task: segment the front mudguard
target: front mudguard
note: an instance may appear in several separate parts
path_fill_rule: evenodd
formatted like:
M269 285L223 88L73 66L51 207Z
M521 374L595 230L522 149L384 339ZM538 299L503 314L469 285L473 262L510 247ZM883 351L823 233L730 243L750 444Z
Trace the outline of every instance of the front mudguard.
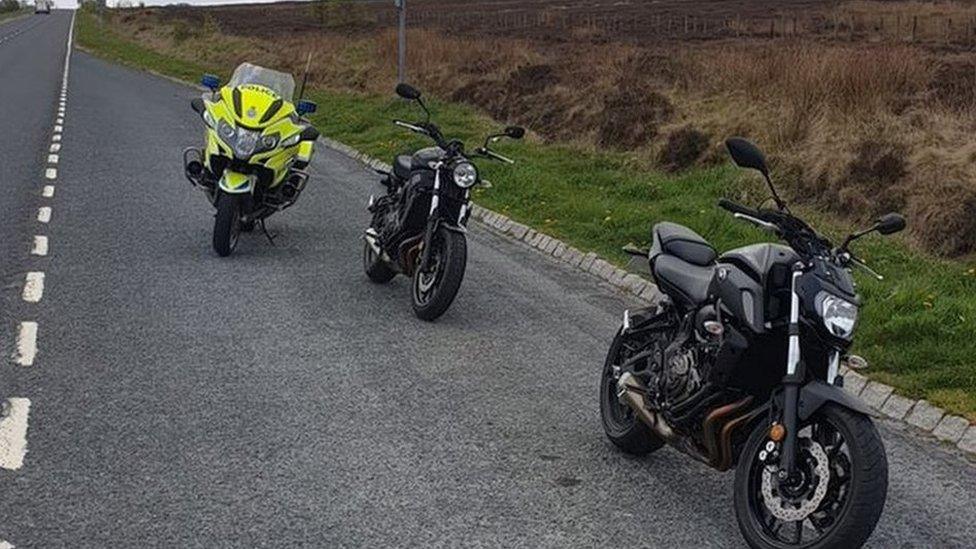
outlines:
M426 269L429 258L429 251L431 247L431 242L438 229L442 227L446 230L459 234L465 235L467 231L466 227L443 219L435 217L428 221L423 240L423 250L418 270L422 271Z
M256 176L243 174L225 170L220 179L218 185L221 190L230 194L243 194L252 192L254 187Z
M878 416L877 412L856 396L852 395L839 386L830 385L824 381L815 379L802 386L799 391L797 410L797 416L800 421L804 421L808 419L827 403L834 403L859 413L870 416ZM783 391L778 391L773 398L778 410L783 410Z

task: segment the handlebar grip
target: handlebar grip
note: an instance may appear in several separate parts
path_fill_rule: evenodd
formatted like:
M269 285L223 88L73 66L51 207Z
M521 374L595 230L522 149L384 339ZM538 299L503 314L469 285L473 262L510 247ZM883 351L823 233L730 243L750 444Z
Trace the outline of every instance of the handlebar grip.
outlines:
M733 213L738 213L761 219L759 211L747 207L722 197L718 202L718 206Z

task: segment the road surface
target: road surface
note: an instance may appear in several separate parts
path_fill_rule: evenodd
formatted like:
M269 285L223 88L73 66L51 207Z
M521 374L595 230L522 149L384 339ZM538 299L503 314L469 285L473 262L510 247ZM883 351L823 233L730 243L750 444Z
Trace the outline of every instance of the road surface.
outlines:
M468 273L454 307L436 324L421 323L411 312L405 278L383 287L368 283L360 267L361 231L369 219L362 206L377 188L375 177L351 159L320 149L312 165L314 179L296 206L268 223L278 237L273 247L258 233L245 236L233 258L220 259L211 251L212 208L182 177L180 151L202 139L202 125L188 103L199 92L163 79L112 65L75 50L71 58L63 125L56 122L71 13L60 11L0 26L0 37L20 28L25 32L0 44L1 200L2 352L13 356L23 322L37 322L36 353L30 366L7 360L0 365L0 395L18 404L27 447L16 468L0 469L0 538L18 547L246 546L509 547L741 547L731 504L732 474L718 474L671 450L636 460L615 451L603 438L598 414L597 381L605 350L629 299L518 244L473 228ZM881 428L890 456L891 486L884 516L870 543L874 547L972 547L976 536L976 467L949 451L885 423ZM23 300L27 273L44 272L44 292L37 303ZM48 179L53 134L62 136L55 177ZM35 255L35 236L47 236L47 255ZM52 208L49 223L37 221L40 207Z

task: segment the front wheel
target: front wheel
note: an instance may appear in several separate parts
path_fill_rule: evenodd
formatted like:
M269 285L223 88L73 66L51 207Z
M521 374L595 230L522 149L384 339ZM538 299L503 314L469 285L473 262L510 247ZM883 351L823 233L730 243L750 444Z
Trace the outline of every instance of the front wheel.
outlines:
M883 509L887 493L888 470L884 446L871 418L834 404L827 404L801 425L798 433L796 471L792 478L780 480L772 454L779 450L768 436L769 425L763 422L756 427L743 448L736 472L734 504L740 530L751 547L766 549L800 548L817 549L861 547L875 528Z
M217 197L215 221L213 235L213 247L219 256L224 257L229 256L236 247L241 231L241 201L239 196L221 192Z
M449 308L459 289L465 273L466 265L466 239L464 235L441 227L433 234L426 269L418 267L413 274L412 287L413 308L416 315L423 320L432 321L438 318Z

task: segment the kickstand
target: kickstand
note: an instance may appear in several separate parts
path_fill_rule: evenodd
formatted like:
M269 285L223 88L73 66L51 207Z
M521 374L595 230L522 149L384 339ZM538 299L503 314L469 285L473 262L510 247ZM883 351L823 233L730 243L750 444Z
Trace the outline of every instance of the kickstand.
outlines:
M273 247L275 244L274 239L275 241L276 236L270 234L266 227L264 218L259 223L261 229L263 233L267 238Z

